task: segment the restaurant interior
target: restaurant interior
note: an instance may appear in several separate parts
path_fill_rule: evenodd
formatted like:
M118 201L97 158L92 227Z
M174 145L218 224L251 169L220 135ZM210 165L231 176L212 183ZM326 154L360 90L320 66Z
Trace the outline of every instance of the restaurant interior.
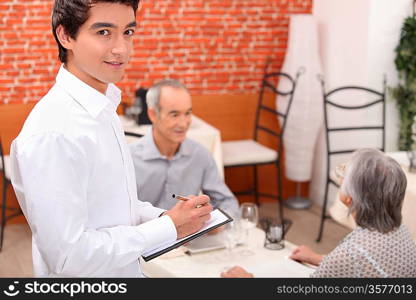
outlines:
M415 26L415 2L411 0L192 0L181 1L165 0L154 1L141 0L137 14L137 28L133 40L134 49L123 79L116 84L122 92L122 100L117 109L128 143L152 131L147 113L146 92L153 84L167 78L178 80L186 86L192 98L192 120L187 137L203 145L212 155L221 177L240 203L253 203L258 210L255 233L248 248L249 256L235 246L233 259L260 276L305 276L311 273L300 268L284 274L291 267L280 262L298 245L307 245L316 252L327 253L336 247L357 225L338 198L339 184L335 168L348 160L354 150L366 147L378 149L395 159L403 168L408 181L402 210L403 220L416 240L416 224L412 212L416 212L416 153L414 139L416 132L416 86L407 54L416 55L416 47L406 44L406 26ZM32 109L54 84L56 75L61 65L50 26L53 1L4 1L0 3L0 115L1 238L0 277L33 277L31 230L17 200L11 180L10 148ZM230 262L219 258L224 248L190 255L185 245L141 265L148 277L219 277L221 269ZM265 232L274 219L283 227L284 249L272 250L266 248ZM275 260L279 272L271 272L259 266L265 260ZM405 92L414 94L403 100Z

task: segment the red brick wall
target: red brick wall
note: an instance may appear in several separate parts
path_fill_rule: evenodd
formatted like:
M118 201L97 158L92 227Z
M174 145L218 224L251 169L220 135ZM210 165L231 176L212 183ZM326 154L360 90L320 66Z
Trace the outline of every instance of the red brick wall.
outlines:
M138 16L139 25L135 39L135 51L125 78L119 85L128 97L133 95L135 89L140 86L147 87L157 80L168 77L180 79L188 86L193 94L247 94L256 93L264 65L268 56L272 57L274 70L280 69L283 61L287 42L288 20L290 14L311 12L312 0L146 0L142 0ZM0 0L0 102L36 101L52 86L59 63L57 59L57 49L50 28L50 18L53 0Z

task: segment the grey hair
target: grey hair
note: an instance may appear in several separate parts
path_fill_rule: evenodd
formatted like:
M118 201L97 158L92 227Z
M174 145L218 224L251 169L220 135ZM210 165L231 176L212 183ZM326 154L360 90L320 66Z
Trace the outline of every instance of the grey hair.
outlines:
M358 226L372 230L376 230L383 233L386 233L400 226L402 219L401 211L407 184L407 179L400 165L393 159L389 157L379 150L366 148L355 151L349 163L347 164L345 176L340 190L346 195L352 197L352 204L350 208L350 213L355 213L355 220Z
M170 87L178 89L182 89L188 92L188 90L185 85L178 81L179 80L170 79L166 79L156 83L156 84L150 87L146 95L146 100L148 108L151 108L155 110L158 115L160 111L160 98L161 92L163 87Z

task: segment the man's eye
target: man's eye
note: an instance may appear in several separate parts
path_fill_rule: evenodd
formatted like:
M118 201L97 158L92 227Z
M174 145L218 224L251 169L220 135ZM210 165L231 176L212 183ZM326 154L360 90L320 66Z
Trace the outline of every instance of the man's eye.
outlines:
M97 33L100 35L106 36L110 34L109 30L105 29L98 31Z
M133 29L129 29L125 31L125 34L129 36L132 36L133 35L135 31Z

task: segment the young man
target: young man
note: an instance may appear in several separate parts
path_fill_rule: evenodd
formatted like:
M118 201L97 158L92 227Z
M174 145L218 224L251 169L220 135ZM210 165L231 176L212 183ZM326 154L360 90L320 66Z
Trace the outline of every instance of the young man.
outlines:
M116 108L120 101L120 90L112 83L121 79L132 48L132 37L136 28L135 15L139 1L56 0L52 17L53 32L59 47L59 57L63 64L56 78L56 83L31 112L21 132L12 145L13 184L18 199L32 231L34 272L37 277L55 276L132 277L141 276L138 259L142 253L164 242L169 242L199 230L208 218L212 209L207 196L195 197L185 203L181 201L168 212L137 200L134 170L119 119L116 114Z
M192 107L191 97L185 86L175 80L164 80L151 87L147 93L148 114L153 126L152 133L144 136L138 142L129 145L132 154L136 175L138 197L150 202L154 205L162 208L169 209L178 201L172 197L173 192L185 195L190 194L198 195L201 191L209 196L214 207L219 207L231 215L238 216L239 211L238 202L221 178L212 155L201 145L185 137L191 123Z

